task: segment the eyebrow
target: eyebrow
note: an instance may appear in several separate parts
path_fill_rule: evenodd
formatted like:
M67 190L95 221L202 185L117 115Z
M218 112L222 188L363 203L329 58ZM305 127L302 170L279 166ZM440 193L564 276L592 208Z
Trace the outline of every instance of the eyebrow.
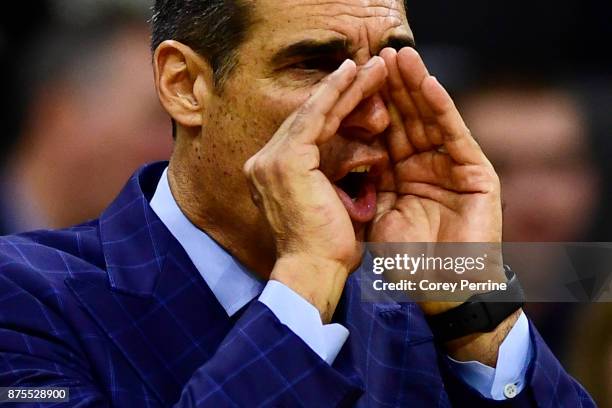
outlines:
M274 65L280 65L283 63L299 57L302 58L328 56L346 56L350 55L350 45L348 41L344 39L333 39L325 41L313 40L308 39L306 40L302 40L287 46L275 53L271 60Z
M272 58L272 64L277 66L294 59L299 58L320 57L325 56L342 57L342 58L351 56L352 45L349 40L337 38L324 41L308 39L299 41L289 45L276 52ZM405 47L415 48L416 46L414 39L408 36L392 36L385 40L377 51L377 55L383 49L389 47L393 48L397 51Z

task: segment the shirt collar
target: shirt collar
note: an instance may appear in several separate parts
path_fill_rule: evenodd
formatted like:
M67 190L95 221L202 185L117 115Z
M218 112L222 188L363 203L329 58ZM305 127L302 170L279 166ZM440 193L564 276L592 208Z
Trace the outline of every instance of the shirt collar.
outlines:
M173 196L169 186L166 167L161 177L153 197L150 202L150 206L163 223L184 249L191 260L227 314L231 316L256 297L263 289L264 285L236 259L204 232L191 223L180 209Z

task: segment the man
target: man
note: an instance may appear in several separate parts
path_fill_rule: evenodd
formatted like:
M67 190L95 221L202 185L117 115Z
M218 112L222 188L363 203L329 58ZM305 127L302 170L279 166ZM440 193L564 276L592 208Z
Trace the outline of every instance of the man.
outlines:
M593 135L589 134L587 108L581 104L576 92L560 85L548 85L541 83L522 85L517 81L496 78L494 86L476 89L467 94L460 105L464 118L497 171L503 186L502 198L506 205L504 213L504 237L505 241L528 242L564 242L588 241L597 213L598 206L601 201L601 173L593 153Z
M498 177L463 123L448 94L428 72L416 51L402 2L359 1L321 2L260 0L255 2L157 2L153 25L154 69L158 96L174 122L176 142L170 164L160 163L139 170L100 219L65 231L32 233L2 240L1 385L70 387L71 404L129 406L311 406L537 406L594 406L585 391L564 372L520 310L513 311L494 330L436 344L423 314L438 315L457 305L440 303L374 304L360 302L359 280L348 275L361 261L360 241L387 242L500 242L501 212ZM491 279L505 280L500 270L489 268Z

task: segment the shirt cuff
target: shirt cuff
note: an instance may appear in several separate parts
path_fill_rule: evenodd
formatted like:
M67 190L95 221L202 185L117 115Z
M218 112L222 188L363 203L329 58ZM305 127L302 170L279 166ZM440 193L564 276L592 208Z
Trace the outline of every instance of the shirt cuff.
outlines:
M280 282L271 279L266 285L258 300L267 306L283 324L299 337L318 355L331 366L348 337L349 331L342 325L335 323L323 325L318 309L291 289Z
M462 362L448 357L453 370L462 380L475 389L486 398L497 400L502 400L513 398L521 392L526 384L526 372L532 357L532 348L529 325L526 315L522 313L500 346L498 354L497 367L493 368L476 361Z

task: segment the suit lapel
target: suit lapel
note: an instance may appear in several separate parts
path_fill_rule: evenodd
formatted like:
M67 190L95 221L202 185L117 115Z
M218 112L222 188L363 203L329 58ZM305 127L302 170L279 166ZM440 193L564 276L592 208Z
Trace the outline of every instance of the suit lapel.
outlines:
M230 320L183 249L147 204L166 165L160 163L147 167L135 174L118 197L100 218L100 235L108 274L67 279L67 283L82 304L160 400L167 404L177 400L183 387L197 368L210 358L231 327Z

